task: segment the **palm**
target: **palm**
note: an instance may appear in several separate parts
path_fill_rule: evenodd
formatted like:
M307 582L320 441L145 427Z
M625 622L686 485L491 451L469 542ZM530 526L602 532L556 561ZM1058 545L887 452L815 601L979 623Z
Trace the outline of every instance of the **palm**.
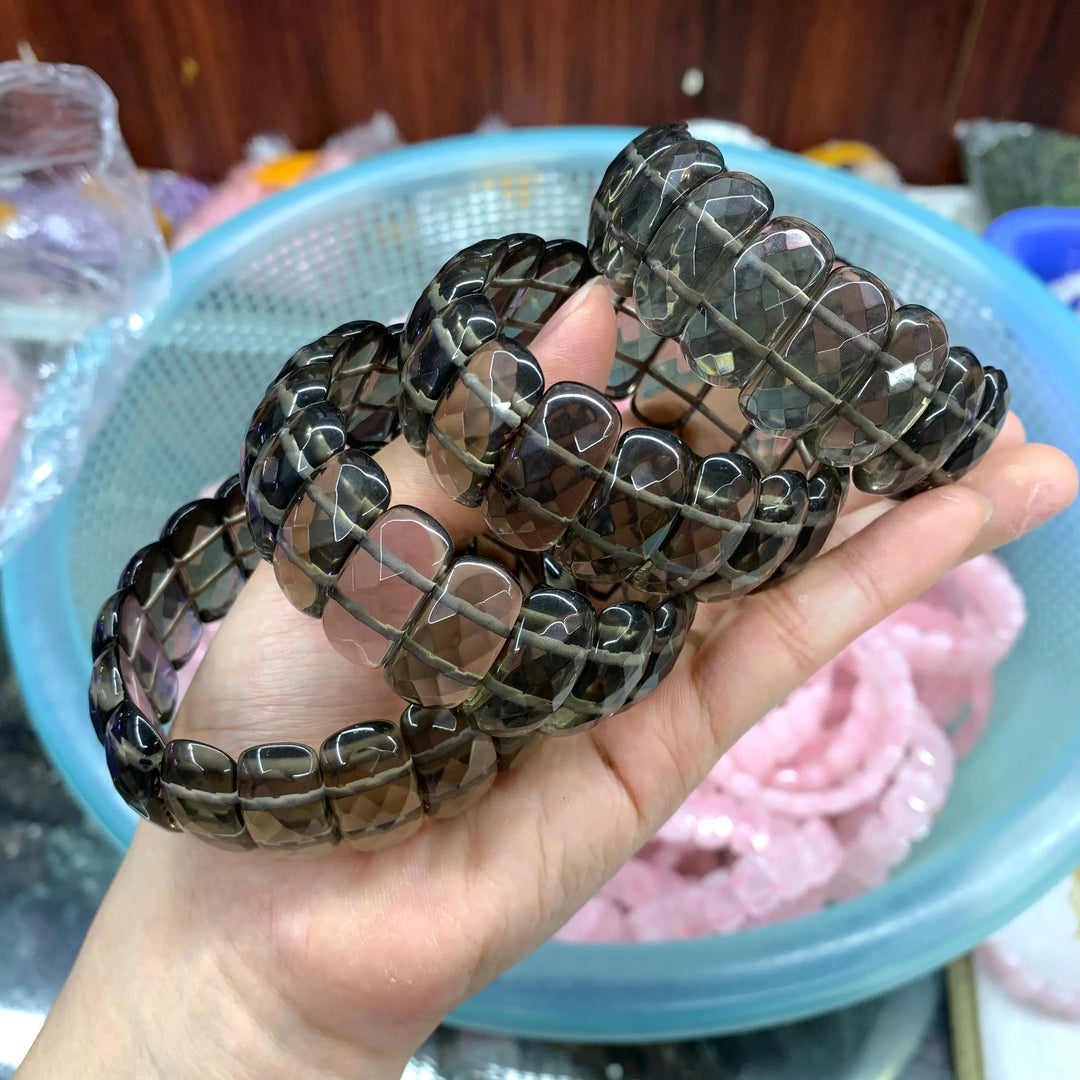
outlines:
M372 855L339 850L316 861L280 859L260 853L241 858L183 841L158 847L154 859L205 860L219 886L214 896L190 896L192 927L216 926L242 959L280 973L279 992L332 1036L358 1037L378 1047L382 1030L413 1026L419 1037L454 1005L547 937L650 835L740 734L859 633L914 596L963 557L1005 542L1069 502L1076 490L1076 471L1064 456L1049 447L1025 445L1021 426L1013 417L990 456L959 485L920 496L883 514L853 501L830 550L795 579L761 595L701 610L675 673L646 702L578 737L545 740L539 753L508 775L477 805L451 821L435 822L398 847ZM318 624L292 609L279 591L269 566L262 566L245 589L207 655L176 721L176 734L212 741L234 754L248 744L280 739L317 745L332 731L375 716L395 717L401 708L380 675L348 664L328 645ZM600 382L613 351L614 322L608 304L596 294L535 345L551 384L561 378ZM379 455L394 487L394 500L428 507L460 542L480 527L477 514L452 503L434 486L421 459L399 444ZM990 498L995 510L989 524L978 491Z

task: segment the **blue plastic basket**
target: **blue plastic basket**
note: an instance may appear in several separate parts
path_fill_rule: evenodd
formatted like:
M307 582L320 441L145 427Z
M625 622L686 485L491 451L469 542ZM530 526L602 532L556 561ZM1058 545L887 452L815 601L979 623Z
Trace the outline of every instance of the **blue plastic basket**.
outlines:
M121 845L131 836L134 820L113 791L85 714L92 617L131 552L152 537L174 507L234 468L246 418L270 376L294 347L350 317L398 317L444 258L469 241L524 228L550 237L583 235L589 199L605 165L634 132L580 127L461 138L408 148L319 179L250 210L174 257L174 291L113 414L92 446L80 482L47 524L4 570L6 628L30 713L58 766L89 810ZM964 951L1021 910L1080 859L1080 514L1075 509L1006 552L1030 602L1031 623L1002 671L994 714L985 738L961 767L950 799L933 832L885 886L857 899L797 920L732 936L663 944L603 945L548 944L460 1008L452 1019L463 1025L557 1038L639 1040L747 1029L841 1006L917 977ZM778 211L807 217L824 227L844 257L881 275L906 300L924 302L945 316L954 339L1007 370L1028 431L1080 458L1080 325L1033 277L982 241L888 192L781 152L730 148L729 163L763 177L775 192Z

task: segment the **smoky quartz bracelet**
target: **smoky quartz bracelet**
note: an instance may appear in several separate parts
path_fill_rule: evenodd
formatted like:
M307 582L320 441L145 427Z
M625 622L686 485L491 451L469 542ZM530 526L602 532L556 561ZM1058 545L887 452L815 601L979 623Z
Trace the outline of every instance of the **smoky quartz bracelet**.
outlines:
M415 507L391 506L373 518L365 536L382 535L382 543L356 547L352 559L385 558L395 571L394 583L410 593L376 589L374 610L390 619L366 634L375 619L368 609L356 620L357 607L312 559L299 559L294 544L299 530L328 539L354 509L357 490L390 490L376 463L362 451L349 448L313 476L281 530L274 564L286 593L299 606L350 620L344 637L327 632L340 651L358 650L368 661L404 657L390 682L439 704L409 703L398 722L378 718L332 734L317 750L302 744L276 743L249 747L235 760L212 745L166 737L178 701L178 671L194 654L205 625L226 615L259 559L238 476L226 482L214 497L192 501L172 515L159 538L133 556L94 625L89 707L116 788L133 810L159 825L232 848L300 849L340 842L368 850L411 835L424 816L449 817L472 804L540 729L555 735L578 730L656 688L675 662L692 619L693 602L680 596L651 609L640 603L611 604L598 614L581 594L542 585L522 599L514 577L496 563L471 555L454 558L442 528ZM426 563L421 583L409 571L419 552L437 552L438 567ZM331 479L340 514L323 500ZM494 596L504 605L493 615L487 602Z

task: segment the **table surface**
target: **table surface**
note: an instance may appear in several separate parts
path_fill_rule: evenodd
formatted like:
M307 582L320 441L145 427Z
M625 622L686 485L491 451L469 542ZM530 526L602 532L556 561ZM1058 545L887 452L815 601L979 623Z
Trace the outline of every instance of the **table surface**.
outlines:
M611 1047L552 1044L442 1029L420 1049L405 1076L410 1080L700 1080L867 1080L887 1075L909 1080L952 1080L941 980L933 977L886 997L816 1019L746 1035L644 1047ZM0 640L0 845L0 1075L0 1080L9 1080L60 989L121 858L112 844L84 815L45 756L26 717L4 643Z

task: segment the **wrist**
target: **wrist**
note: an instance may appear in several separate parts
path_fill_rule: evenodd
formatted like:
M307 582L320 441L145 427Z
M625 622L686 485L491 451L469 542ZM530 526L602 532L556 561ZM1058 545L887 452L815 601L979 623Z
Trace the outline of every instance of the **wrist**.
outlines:
M141 827L88 935L74 969L18 1075L19 1080L397 1080L425 1031L380 1031L377 1045L367 1045L357 1016L357 1035L323 1022L317 993L297 982L283 969L272 926L239 928L228 918L211 915L220 895L236 888L236 882L213 875L226 857ZM264 949L252 948L253 942L264 936ZM222 895L220 908L230 908L230 900Z

